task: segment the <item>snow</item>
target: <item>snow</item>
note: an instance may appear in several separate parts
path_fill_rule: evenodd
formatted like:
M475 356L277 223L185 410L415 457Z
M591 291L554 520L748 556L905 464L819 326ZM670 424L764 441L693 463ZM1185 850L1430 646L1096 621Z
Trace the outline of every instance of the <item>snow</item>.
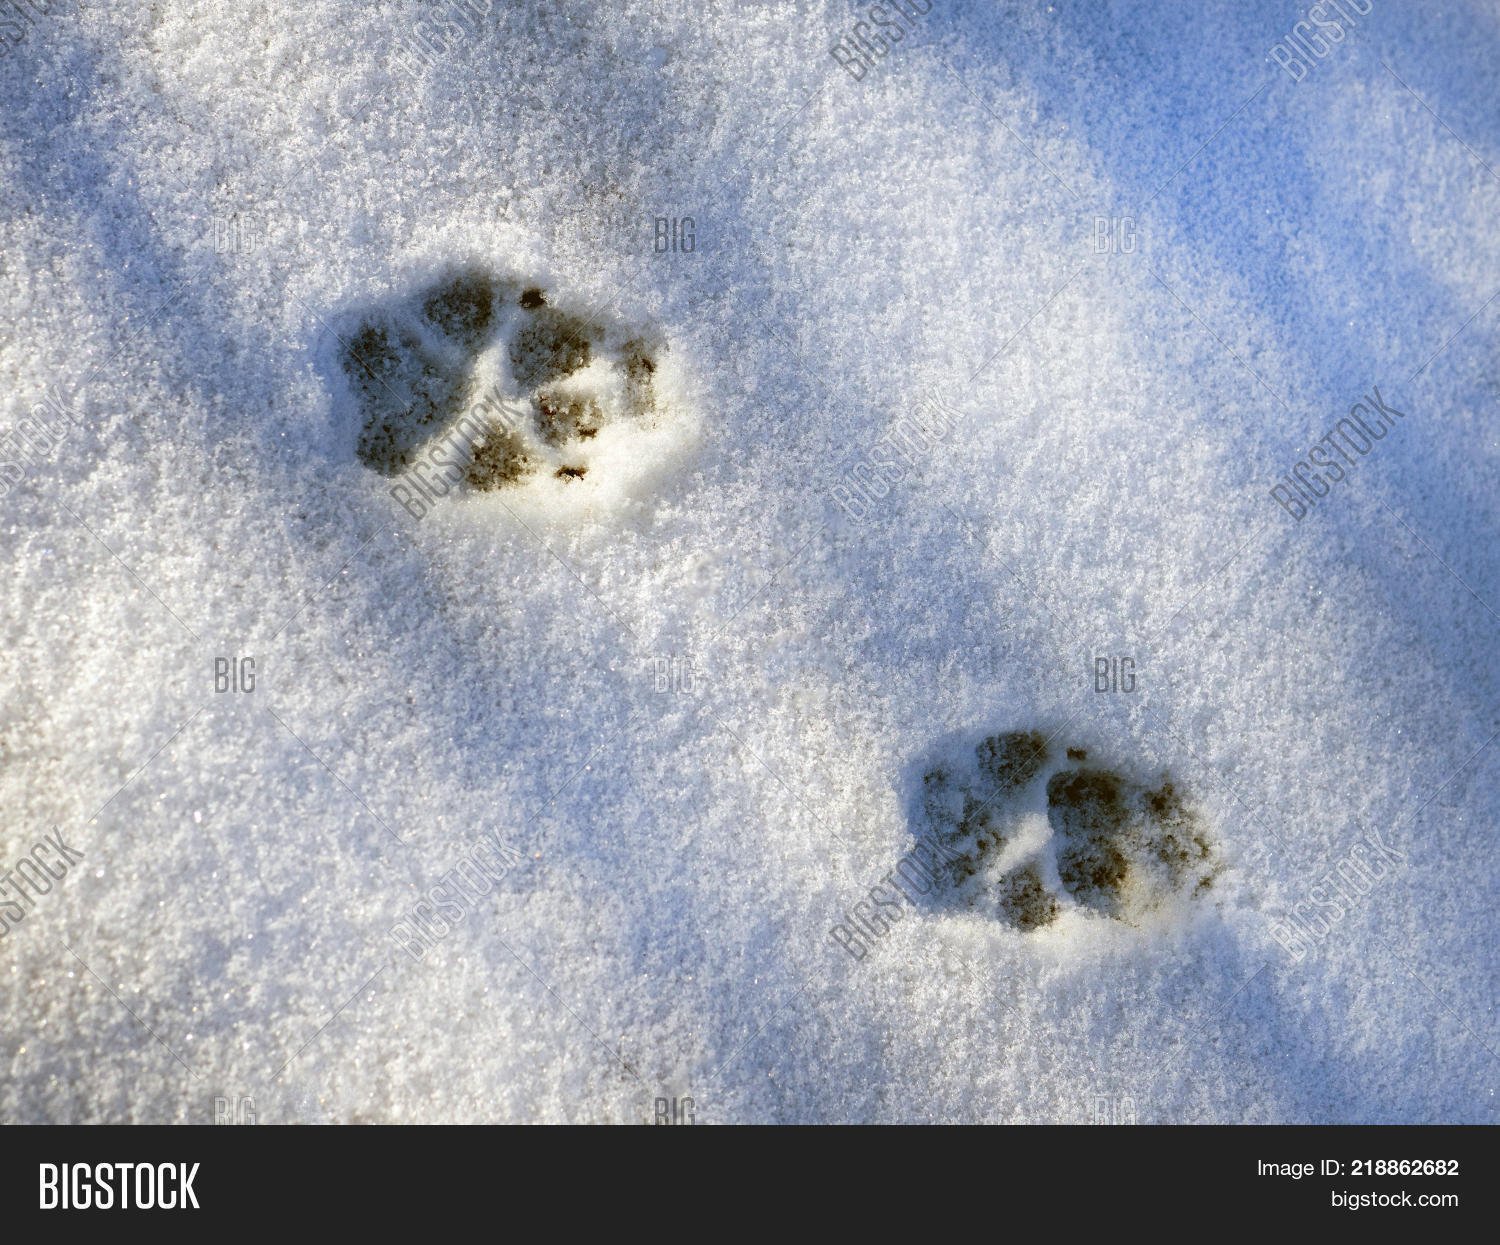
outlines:
M0 615L0 870L25 858L54 828L85 855L47 895L0 910L0 1120L213 1122L217 1101L251 1098L258 1121L649 1121L659 1098L693 1097L697 1121L1492 1121L1498 681L1499 18L1493 4L1378 4L1298 82L1267 54L1303 14L1296 6L962 5L940 1L857 82L827 51L868 9L844 4L41 4L0 58L0 439L9 586ZM414 520L365 466L341 402L333 332L352 309L403 304L437 274L463 263L541 288L668 342L656 440L600 444L587 490L455 495ZM1222 867L1214 886L1138 926L1074 910L1023 934L984 914L910 907L857 961L828 933L913 847L913 768L948 739L1036 728L1144 780L1167 772L1197 809ZM1268 494L1283 474L1374 385L1407 416L1297 523ZM418 959L391 936L431 888L486 841L510 853ZM957 414L868 506L839 497L892 428L936 402ZM1400 854L1356 903L1315 889L1373 831ZM252 657L253 692L215 692L215 659ZM1095 692L1094 659L1134 659L1137 688ZM657 218L693 220L694 250L654 251ZM447 51L411 59L419 28ZM1045 835L1043 811L1026 815L1027 842Z

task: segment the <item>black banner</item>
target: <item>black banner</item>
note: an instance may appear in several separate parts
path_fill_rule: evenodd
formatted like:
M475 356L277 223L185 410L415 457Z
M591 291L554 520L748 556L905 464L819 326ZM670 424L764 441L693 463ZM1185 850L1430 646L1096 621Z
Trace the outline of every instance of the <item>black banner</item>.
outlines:
M642 1198L670 1193L676 1213L753 1192L755 1204L818 1205L833 1197L858 1216L861 1200L883 1224L906 1211L915 1225L934 1226L951 1204L956 1224L995 1213L998 1232L1051 1222L1061 1231L1196 1229L1209 1233L1226 1225L1299 1227L1396 1219L1410 1228L1443 1232L1493 1221L1495 1132L1482 1127L1057 1127L875 1131L871 1129L719 1131L692 1144L661 1130L624 1148L602 1131L471 1128L10 1128L1 1133L0 1189L10 1222L48 1231L68 1224L150 1216L157 1227L366 1226L384 1232L403 1226L502 1218L518 1197L552 1207L551 1189L578 1189L561 1207L571 1218L580 1206L604 1211L622 1226L640 1220ZM785 1157L801 1145L808 1149L796 1164Z

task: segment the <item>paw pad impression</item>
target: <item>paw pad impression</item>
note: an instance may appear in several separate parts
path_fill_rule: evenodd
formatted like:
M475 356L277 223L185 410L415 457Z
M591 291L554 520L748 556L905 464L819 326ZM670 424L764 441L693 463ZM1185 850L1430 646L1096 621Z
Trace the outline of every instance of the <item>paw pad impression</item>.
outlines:
M470 492L567 490L601 477L634 475L671 449L658 371L667 346L655 335L555 305L546 290L469 266L447 274L413 296L362 314L339 339L339 362L357 431L356 456L367 468L386 476L438 477L443 496L453 487Z
M984 912L1023 932L1049 925L1070 907L1134 925L1182 897L1197 895L1210 887L1219 868L1198 820L1169 777L1150 785L1089 762L1086 749L1070 747L1060 756L1041 731L1029 730L994 734L931 759L922 772L913 828L918 838L931 837L939 857L930 901L940 909Z

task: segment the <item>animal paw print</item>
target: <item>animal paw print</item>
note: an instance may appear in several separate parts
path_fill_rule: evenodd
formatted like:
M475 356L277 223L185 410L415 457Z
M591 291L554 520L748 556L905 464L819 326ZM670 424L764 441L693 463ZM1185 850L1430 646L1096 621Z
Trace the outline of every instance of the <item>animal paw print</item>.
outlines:
M1090 762L1085 748L1070 747L1059 757L1043 734L1031 730L996 734L930 762L923 773L915 821L918 838L931 836L937 858L933 899L939 907L984 912L1023 932L1049 925L1071 908L1135 924L1181 897L1198 895L1210 887L1219 869L1197 819L1169 777L1152 786Z
M362 316L341 344L339 361L358 428L356 455L365 466L383 475L419 474L424 467L473 492L531 488L546 480L564 488L590 478L600 462L627 463L632 458L630 438L654 425L661 410L657 397L658 363L666 347L651 336L556 306L543 288L501 278L476 267L449 273L412 298Z

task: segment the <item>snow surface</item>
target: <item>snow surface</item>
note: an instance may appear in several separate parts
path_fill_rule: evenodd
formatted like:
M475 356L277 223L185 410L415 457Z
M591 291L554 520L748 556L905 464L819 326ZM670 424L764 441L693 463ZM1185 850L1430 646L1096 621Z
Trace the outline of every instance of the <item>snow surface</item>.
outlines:
M37 5L0 62L0 418L7 433L44 402L62 440L23 462L0 502L7 572L0 651L0 868L58 828L85 858L0 939L0 1120L212 1122L217 1101L251 1099L258 1121L647 1121L658 1098L693 1098L696 1121L1493 1121L1496 1062L1497 518L1500 291L1500 12L1492 3L1381 3L1297 83L1266 55L1306 9L1292 4L944 4L858 82L827 51L861 16L848 4L503 3L413 77L396 60L416 24L457 3L158 3ZM417 522L355 458L327 364L330 326L347 308L403 298L453 262L476 262L661 332L671 344L672 400L693 436L664 470L561 513L517 511L500 493L450 498ZM911 846L911 768L949 735L1037 727L1188 791L1225 866L1210 893L1146 928L1072 913L1028 935L986 917L912 911L857 962L827 934ZM1299 523L1267 491L1373 385L1407 416ZM897 420L933 397L959 411L958 426L857 523L832 490ZM419 961L388 932L486 834L520 859ZM1406 857L1297 959L1273 933L1368 831ZM1134 656L1135 693L1095 693L1094 655ZM691 216L696 250L654 255L652 219ZM254 656L253 693L214 693L214 658ZM1133 219L1134 251L1095 253L1097 216Z

